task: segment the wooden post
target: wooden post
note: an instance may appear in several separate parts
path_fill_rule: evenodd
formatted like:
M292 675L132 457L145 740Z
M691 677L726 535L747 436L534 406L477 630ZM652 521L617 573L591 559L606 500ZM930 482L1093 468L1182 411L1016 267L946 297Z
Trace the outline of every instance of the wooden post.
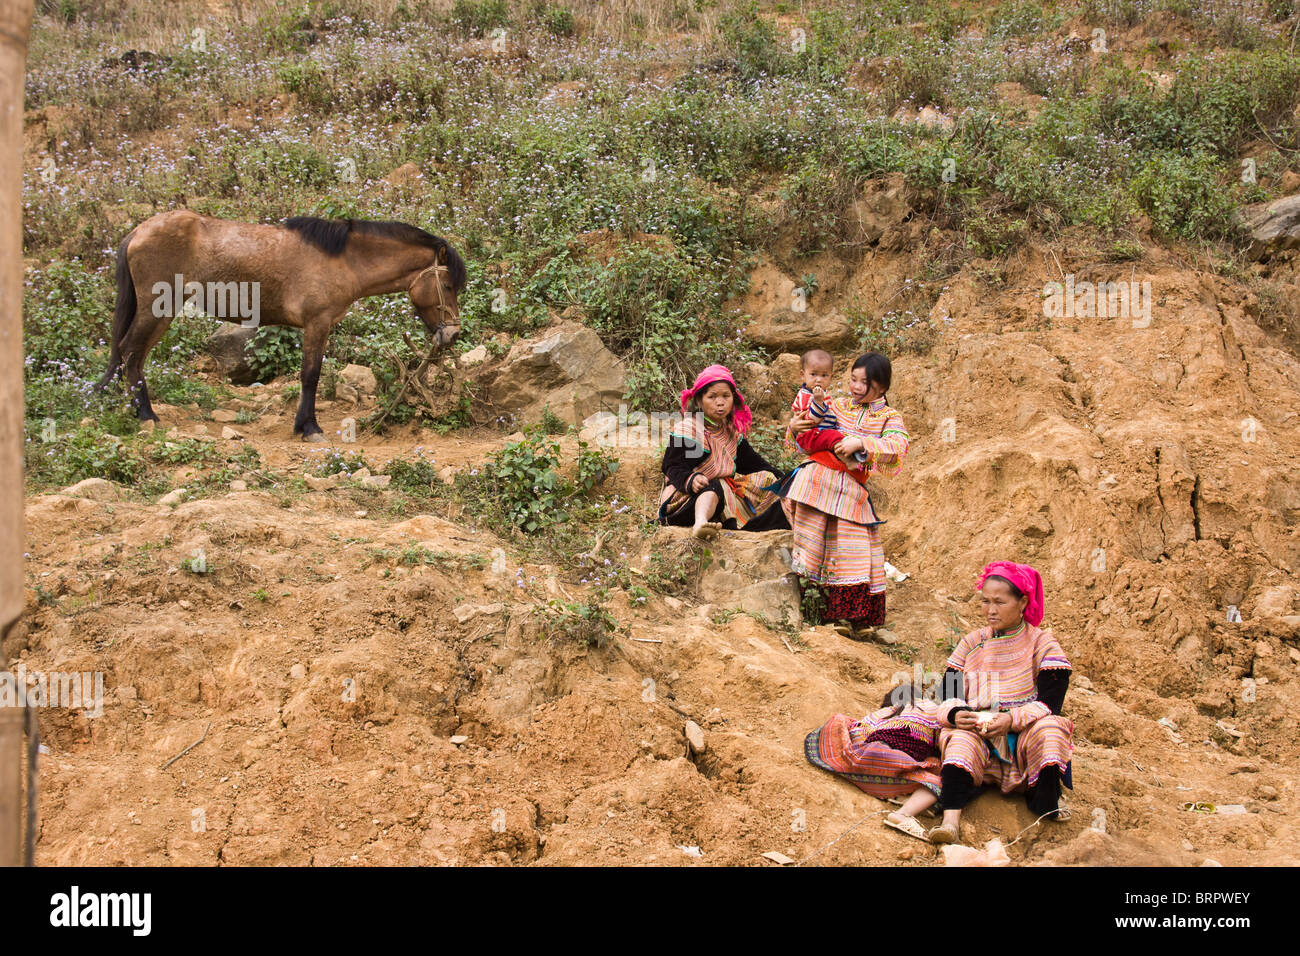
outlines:
M0 0L0 488L6 489L0 496L0 645L21 618L24 604L23 554L24 548L23 493L24 411L22 299L22 219L23 112L26 50L33 12L33 0ZM25 709L0 706L0 865L19 865L22 861L22 776ZM7 669L7 661L0 659L0 669Z

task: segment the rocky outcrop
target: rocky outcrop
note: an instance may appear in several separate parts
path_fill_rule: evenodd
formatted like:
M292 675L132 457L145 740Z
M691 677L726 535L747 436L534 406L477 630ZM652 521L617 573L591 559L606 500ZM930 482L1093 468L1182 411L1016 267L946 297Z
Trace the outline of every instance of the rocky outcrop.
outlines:
M617 411L626 389L626 373L622 362L607 349L594 331L576 323L566 323L552 329L540 338L519 343L512 348L500 365L488 371L481 380L486 398L494 415L510 414L522 421L538 421L546 409L561 419L576 425L598 411Z
M1300 248L1300 193L1270 202L1244 207L1241 212L1242 220L1250 232L1251 239L1248 253L1252 259L1261 260L1282 251Z
M231 323L223 323L209 338L205 345L206 352L214 361L220 374L227 378L233 385L250 385L255 379L255 374L246 353L246 346L256 334L259 329Z

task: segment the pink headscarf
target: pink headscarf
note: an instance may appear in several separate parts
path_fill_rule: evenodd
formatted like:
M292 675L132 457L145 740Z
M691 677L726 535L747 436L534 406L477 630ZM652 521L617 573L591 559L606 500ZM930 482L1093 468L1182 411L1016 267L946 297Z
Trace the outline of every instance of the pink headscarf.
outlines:
M1007 561L994 561L985 567L976 588L981 589L988 576L995 575L1007 579L1029 599L1023 615L1028 622L1035 627L1039 625L1043 619L1045 603L1043 586L1041 576L1037 570L1026 564L1019 564Z
M681 406L683 415L689 415L688 406L692 397L712 384L720 381L727 382L732 388L735 398L733 406L733 424L739 434L743 435L747 433L752 423L752 415L729 369L721 364L714 364L704 369L697 377L693 385L681 392Z

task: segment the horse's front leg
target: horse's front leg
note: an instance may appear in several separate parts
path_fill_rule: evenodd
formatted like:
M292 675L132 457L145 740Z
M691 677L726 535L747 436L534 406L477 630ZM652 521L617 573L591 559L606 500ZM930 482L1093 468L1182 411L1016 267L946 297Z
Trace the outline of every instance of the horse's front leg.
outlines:
M322 442L326 440L316 418L316 394L326 343L333 323L326 317L308 322L304 330L300 401L294 424L294 435L301 434L303 441Z

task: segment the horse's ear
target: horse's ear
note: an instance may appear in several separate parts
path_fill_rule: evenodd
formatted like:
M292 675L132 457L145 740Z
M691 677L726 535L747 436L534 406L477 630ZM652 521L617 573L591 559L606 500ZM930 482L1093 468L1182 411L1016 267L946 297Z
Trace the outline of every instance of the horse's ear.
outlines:
M445 245L441 245L437 248L436 255L436 262L440 265L446 265L448 257L447 248Z

